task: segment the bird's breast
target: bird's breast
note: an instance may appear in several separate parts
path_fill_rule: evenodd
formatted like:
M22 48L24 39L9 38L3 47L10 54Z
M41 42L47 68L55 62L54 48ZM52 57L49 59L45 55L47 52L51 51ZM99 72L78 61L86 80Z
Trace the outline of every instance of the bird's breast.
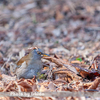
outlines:
M43 65L41 61L32 61L28 64L28 68L33 69L39 69L43 67Z

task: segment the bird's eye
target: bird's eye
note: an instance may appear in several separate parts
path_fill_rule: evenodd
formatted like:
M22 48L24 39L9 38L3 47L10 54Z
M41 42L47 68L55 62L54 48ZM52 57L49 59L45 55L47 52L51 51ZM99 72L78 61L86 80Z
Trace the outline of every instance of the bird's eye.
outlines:
M39 52L37 53L41 55L41 52Z
M41 54L41 53L42 52L38 53Z

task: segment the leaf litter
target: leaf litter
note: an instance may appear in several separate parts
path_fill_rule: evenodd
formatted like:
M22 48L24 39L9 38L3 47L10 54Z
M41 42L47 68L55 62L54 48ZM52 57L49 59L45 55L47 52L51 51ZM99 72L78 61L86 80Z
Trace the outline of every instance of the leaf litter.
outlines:
M0 92L34 92L32 93L39 92L56 92L57 95L59 91L74 92L82 92L86 93L87 91L91 93L100 92L100 85L99 87L100 79L100 24L100 20L99 15L100 9L99 5L100 3L99 1L91 0L91 3L87 0L84 1L80 0L72 0L74 1L66 0L37 0L38 1L32 0L22 0L24 1L16 0L2 0L0 10L0 70ZM39 47L45 51L45 53L50 54L50 57L44 57L42 60L43 64L43 68L41 73L39 73L39 77L35 76L31 79L18 79L14 74L18 60L30 51L27 49L31 47L34 48L35 46ZM49 99L51 100L56 99L63 100L70 99L68 100L75 99L82 99L89 98L94 99L90 96L84 97L85 98L72 96L68 97L64 96L65 97L57 97L53 95L52 97L28 97L30 98L22 97L0 97L0 99L10 100L11 99L34 99L32 100ZM21 67L21 68L27 66L24 62ZM96 96L95 99L99 99ZM18 72L22 70L20 69Z

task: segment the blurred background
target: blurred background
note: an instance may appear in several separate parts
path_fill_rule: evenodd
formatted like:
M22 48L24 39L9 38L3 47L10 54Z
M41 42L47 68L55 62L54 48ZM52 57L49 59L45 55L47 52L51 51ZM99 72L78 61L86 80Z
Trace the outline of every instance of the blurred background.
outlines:
M100 5L100 1L98 0L0 0L0 58L1 63L6 60L12 55L11 60L16 61L15 57L19 55L19 51L23 49L28 49L26 48L37 46L44 50L46 53L55 54L61 55L67 58L72 55L78 55L76 54L82 55L85 57L89 56L93 53L100 53Z

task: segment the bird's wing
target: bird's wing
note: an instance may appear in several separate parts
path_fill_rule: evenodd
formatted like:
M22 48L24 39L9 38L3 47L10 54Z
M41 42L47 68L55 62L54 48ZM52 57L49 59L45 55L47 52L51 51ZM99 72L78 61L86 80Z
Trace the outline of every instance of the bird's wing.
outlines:
M26 64L27 66L30 60L31 60L31 56L32 56L30 52L29 54L23 57L17 62L17 66L21 66L24 61L26 62Z

